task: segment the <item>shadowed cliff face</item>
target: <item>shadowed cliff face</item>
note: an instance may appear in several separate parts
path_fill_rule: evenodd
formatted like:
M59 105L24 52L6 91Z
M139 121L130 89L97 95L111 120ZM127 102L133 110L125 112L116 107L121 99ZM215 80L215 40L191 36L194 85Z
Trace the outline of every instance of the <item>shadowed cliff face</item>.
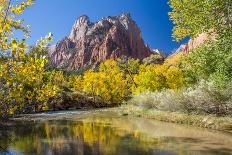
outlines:
M129 14L122 14L122 15L111 17L110 16L102 19L96 23L92 23L87 16L82 16L77 19L72 28L70 35L62 40L58 43L50 48L49 55L49 62L51 66L60 68L64 68L70 70L77 70L83 67L92 66L96 66L101 62L107 59L112 58L117 58L123 56L135 58L142 59L149 56L152 52L150 48L146 46L141 36L141 32L140 30Z

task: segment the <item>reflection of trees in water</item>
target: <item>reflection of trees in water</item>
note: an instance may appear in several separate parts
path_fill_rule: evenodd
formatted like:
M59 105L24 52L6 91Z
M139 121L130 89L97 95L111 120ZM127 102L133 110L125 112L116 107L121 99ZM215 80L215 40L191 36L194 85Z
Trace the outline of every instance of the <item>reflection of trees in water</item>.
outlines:
M33 122L19 122L14 125L9 127L5 130L0 131L0 134L7 134L7 136L1 136L0 140L0 144L5 150L14 148L16 150L25 154L61 154L94 155L119 154L128 155L130 154L137 155L157 153L162 154L170 154L170 152L174 152L177 154L205 154L203 155L212 154L231 154L230 141L227 134L227 142L226 139L225 134L218 134L215 132L210 132L198 129L192 129L166 123L155 122L147 120L146 121L137 119L127 119L124 117L115 118L107 117L88 117L77 121L55 121ZM220 141L222 144L217 145ZM153 139L150 137L157 137ZM198 137L203 137L202 139Z
M13 139L12 138L9 134L8 126L5 124L2 125L1 123L5 123L4 122L0 122L0 131L1 131L0 134L0 152L3 152L9 155L11 155L11 154L8 150L8 145L9 143L13 143Z
M80 155L89 154L97 155L112 154L120 154L120 152L124 154L147 154L151 150L149 146L152 143L145 142L139 132L135 133L131 132L131 130L121 130L109 126L109 122L115 121L110 119L103 120L101 119L100 121L96 120L93 121L89 120L84 120L79 122L69 121L50 121L42 123L37 123L17 124L17 128L13 128L9 130L10 137L14 139L14 142L6 141L3 140L0 144L6 143L6 149L10 143L15 149L25 153L26 154L47 154L51 153L56 154L76 154Z

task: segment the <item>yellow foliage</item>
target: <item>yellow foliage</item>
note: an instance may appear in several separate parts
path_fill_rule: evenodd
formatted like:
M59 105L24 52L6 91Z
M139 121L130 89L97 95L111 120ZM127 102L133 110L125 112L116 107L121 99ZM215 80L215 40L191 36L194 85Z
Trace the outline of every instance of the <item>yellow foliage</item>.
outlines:
M96 72L92 70L86 71L83 77L83 91L88 94L92 96L95 101L96 97L100 97L103 101L104 102L109 103L107 102L113 103L117 103L117 104L121 102L127 97L128 97L129 89L127 85L127 81L124 77L123 73L117 65L117 61L111 59L109 60L104 61L106 62L101 63L99 72Z
M82 91L82 87L83 87L82 81L83 81L81 76L73 76L69 77L68 81L69 87L75 88L74 89L74 90L79 92Z
M134 91L134 93L139 93L147 91L151 91L152 92L161 90L167 87L166 84L165 71L166 73L167 67L163 65L153 65L155 64L148 65L144 64L140 66L139 74L134 77L134 81L136 82L137 86L137 87Z
M175 66L178 64L174 63L177 61L169 61L175 59L169 59L171 60L167 61L162 65L153 65L155 64L148 65L144 64L140 66L140 69L138 74L134 77L134 81L136 82L137 86L133 91L135 93L139 93L149 91L151 92L160 91L163 89L178 89L182 87L184 83L184 75L182 69L181 69L178 67ZM178 59L179 61L179 56Z
M47 73L44 68L47 58L45 57L46 53L42 53L49 42L52 38L51 33L43 39L39 40L37 44L36 51L24 52L28 50L28 46L26 43L25 39L19 40L15 39L14 36L15 30L19 30L23 31L25 36L27 36L29 31L28 26L24 26L22 22L24 20L18 20L17 15L23 13L24 9L32 5L32 1L30 0L16 4L16 6L10 5L8 8L8 1L3 0L0 4L0 48L1 53L0 66L0 116L5 117L9 114L13 115L14 114L20 112L29 107L33 109L30 110L37 110L37 108L43 109L47 109L47 101L58 93L59 89L62 85L64 80L63 73L54 71L50 73ZM10 52L9 56L6 54Z
M166 59L164 63L166 66L171 66L180 67L181 64L183 60L184 55L182 54L184 53L179 53L175 54Z
M165 63L161 65L149 64L140 64L138 74L135 68L133 73L133 70L124 65L127 63L123 63L110 59L101 63L98 71L90 70L86 71L82 76L74 76L70 77L69 81L69 85L75 89L73 90L80 92L84 92L87 96L91 96L94 102L101 101L105 103L120 103L124 100L128 98L132 93L139 93L149 91L153 92L158 91L165 89L178 89L182 87L184 83L184 75L181 68L175 66L175 63L171 61Z
M166 80L167 84L170 89L176 89L174 90L181 88L183 86L184 82L184 76L183 71L179 68L171 66L167 71L165 75L166 76Z

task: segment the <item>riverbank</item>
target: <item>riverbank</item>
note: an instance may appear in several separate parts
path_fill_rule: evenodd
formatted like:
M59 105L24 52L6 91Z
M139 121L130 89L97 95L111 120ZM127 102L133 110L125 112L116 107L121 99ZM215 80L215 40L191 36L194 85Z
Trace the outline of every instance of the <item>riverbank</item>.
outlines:
M69 119L72 117L81 117L85 116L85 114L91 113L108 112L112 114L112 112L119 115L124 116L142 117L143 118L152 119L160 121L173 123L187 125L204 128L212 129L232 133L232 118L230 117L217 117L213 115L189 115L184 113L176 112L159 111L154 109L143 108L141 107L130 105L121 105L123 106L112 108L106 108L86 110L74 111L70 110L66 111L58 111L33 114L25 114L15 118L11 118L9 121L0 123L1 126L8 126L12 124L12 122L19 120L27 121L44 120L52 120ZM56 115L55 117L53 116Z
M230 117L217 117L213 115L188 115L183 113L177 112L157 111L159 110L149 109L143 108L131 105L124 105L118 108L110 109L111 110L116 112L120 114L121 115L127 116L127 115L131 116L140 117L166 122L189 125L199 127L211 129L228 132L232 133L232 118Z

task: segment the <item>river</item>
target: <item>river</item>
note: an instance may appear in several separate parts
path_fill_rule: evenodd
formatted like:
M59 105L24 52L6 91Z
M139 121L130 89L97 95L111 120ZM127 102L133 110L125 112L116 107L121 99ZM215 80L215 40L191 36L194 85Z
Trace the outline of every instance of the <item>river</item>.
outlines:
M161 122L153 120L126 116L121 116L109 111L65 111L61 112L44 113L32 115L26 115L14 121L13 125L6 127L0 129L0 155L25 155L37 154L44 155L127 155L215 155L221 155L232 154L232 134L211 130L187 126Z

